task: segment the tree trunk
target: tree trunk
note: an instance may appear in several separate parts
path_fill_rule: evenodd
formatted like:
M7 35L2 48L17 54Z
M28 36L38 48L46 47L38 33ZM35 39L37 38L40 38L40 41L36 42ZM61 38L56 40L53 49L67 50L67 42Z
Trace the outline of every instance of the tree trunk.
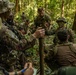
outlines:
M76 33L76 10L75 12L74 20L72 28Z
M40 60L40 75L44 75L44 58L43 53L44 55L44 50L43 43L44 39L40 38L39 39L39 48Z
M20 10L19 5L19 0L15 0L15 11L16 13Z
M64 0L62 0L61 9L61 17L64 17Z

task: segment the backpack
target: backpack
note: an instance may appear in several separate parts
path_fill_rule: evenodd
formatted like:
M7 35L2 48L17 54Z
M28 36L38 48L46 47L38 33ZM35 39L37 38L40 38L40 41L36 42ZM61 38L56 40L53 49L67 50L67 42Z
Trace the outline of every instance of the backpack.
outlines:
M53 71L55 71L53 72L53 75L76 75L76 67L68 66L68 67L62 67L61 68L58 66L59 64L58 65L55 58L53 59L53 61L51 62L52 66L51 65ZM76 54L76 49L74 47L72 43L65 44L66 45L69 46L70 50L75 54ZM54 58L56 55L57 54L57 47L58 47L58 45L54 47L53 53L54 52ZM63 45L64 45L64 44Z
M58 45L54 47L53 51L54 55L52 60L51 63L51 68L52 70L56 70L61 67L60 66L57 62L56 59L57 52L57 48L59 45ZM70 50L75 54L76 54L76 49L74 48L72 43L67 43L69 44L62 44L60 45L68 46L69 46Z
M76 50L73 45L72 43L68 43L66 44L61 44L61 45L68 46L69 46L70 50L75 54L76 54ZM53 52L54 52L54 56L56 56L57 52L57 48L59 45L57 45L56 47L55 45Z

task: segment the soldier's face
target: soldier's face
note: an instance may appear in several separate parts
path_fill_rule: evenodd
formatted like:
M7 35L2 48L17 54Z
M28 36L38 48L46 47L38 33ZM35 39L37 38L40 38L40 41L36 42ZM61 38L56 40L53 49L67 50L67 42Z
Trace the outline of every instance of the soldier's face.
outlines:
M59 27L63 27L65 23L63 22L58 22L58 25Z
M39 15L42 16L44 15L44 10L43 10L39 12Z
M0 17L3 19L7 19L9 16L10 11L8 10L7 12L0 14Z

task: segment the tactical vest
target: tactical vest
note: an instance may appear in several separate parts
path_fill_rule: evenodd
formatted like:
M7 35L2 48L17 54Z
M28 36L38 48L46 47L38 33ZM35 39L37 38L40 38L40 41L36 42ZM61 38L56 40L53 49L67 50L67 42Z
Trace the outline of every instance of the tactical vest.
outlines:
M54 49L54 56L56 56L57 52L57 47L59 46L63 46L61 45L65 46L69 46L70 50L74 53L76 54L76 49L74 48L72 43L66 43L68 44L63 44L55 46Z
M53 71L56 70L61 67L59 63L57 61L57 57L56 59L57 55L56 57L58 50L57 48L60 46L69 46L69 47L72 53L73 52L75 55L76 53L76 49L74 48L72 43L66 43L68 44L63 44L59 45L61 44L55 46L53 50L54 55L53 56L52 60L50 62L50 66L49 64L50 67Z

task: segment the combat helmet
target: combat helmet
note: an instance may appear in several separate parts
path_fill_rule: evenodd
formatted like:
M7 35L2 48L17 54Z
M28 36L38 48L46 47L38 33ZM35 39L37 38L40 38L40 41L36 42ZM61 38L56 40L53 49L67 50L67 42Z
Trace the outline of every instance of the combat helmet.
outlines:
M40 12L44 10L44 8L43 7L39 7L38 10L38 12Z
M58 22L62 22L67 23L64 17L60 17L56 20L57 24Z
M14 3L13 3L8 0L0 0L0 14L3 13L7 12L9 9L14 7Z

